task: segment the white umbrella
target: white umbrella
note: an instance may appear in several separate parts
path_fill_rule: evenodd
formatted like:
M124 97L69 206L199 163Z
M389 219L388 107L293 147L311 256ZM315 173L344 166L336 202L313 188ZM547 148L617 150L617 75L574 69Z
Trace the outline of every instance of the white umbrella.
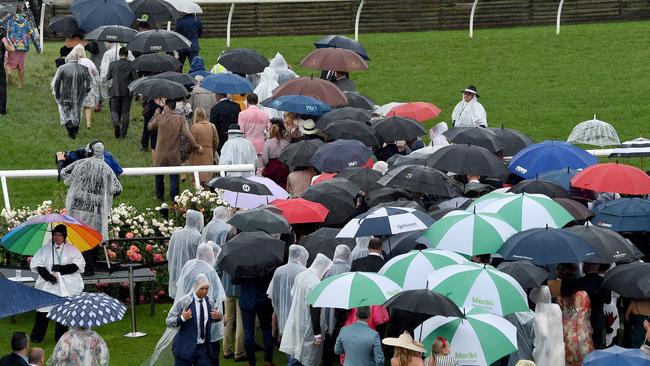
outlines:
M362 306L381 305L394 295L402 291L402 288L392 280L380 274L367 272L347 272L341 274L329 277L320 282L308 295L308 302L314 307L321 307L345 309L350 309Z
M404 104L405 103L399 102L391 102L381 106L374 111L373 114L377 114L382 116L383 118L387 115L390 110L397 106Z
M396 256L390 260L380 269L379 274L383 275L393 280L405 290L416 289L423 289L427 287L427 275L439 269L450 265L468 263L469 261L457 253L445 250L429 249L418 251L415 250L401 255Z
M197 14L203 13L202 8L197 4L189 0L163 0L172 6L176 11L187 14Z
M596 114L592 120L585 121L576 125L566 141L570 143L576 143L599 146L602 147L604 146L619 145L620 141L617 133L613 126L606 122L596 119Z
M641 158L650 156L650 140L641 137L633 140L623 142L623 143L614 149L608 157L613 158L641 157Z

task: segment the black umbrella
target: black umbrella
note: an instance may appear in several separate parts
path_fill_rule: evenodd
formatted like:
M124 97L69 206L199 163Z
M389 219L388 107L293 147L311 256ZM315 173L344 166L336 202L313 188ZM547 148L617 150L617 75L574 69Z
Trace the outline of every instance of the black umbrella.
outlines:
M499 137L494 132L483 127L454 127L444 133L451 142L455 144L466 144L484 147L493 153L498 153L502 151L504 147L503 143Z
M450 171L458 174L477 175L499 178L506 178L509 174L507 168L503 161L488 150L479 146L459 144L453 144L441 148L432 154L426 161L426 165L445 171Z
M381 203L383 203L400 200L414 201L414 198L412 194L404 190L391 187L383 187L383 188L375 190L367 194L367 203L369 207L373 207Z
M473 182L469 182L462 185L463 194L467 197L473 197L471 198L479 197L494 190L494 187L488 184Z
M330 124L336 121L345 120L355 121L360 122L369 123L371 119L371 113L364 109L349 107L340 108L334 109L320 117L316 125L320 129L324 129Z
M329 258L333 259L336 247L339 245L347 245L351 250L355 247L356 243L355 239L345 238L338 238L335 236L339 233L340 229L328 228L321 228L311 234L302 237L298 243L298 244L303 246L309 253L309 258L307 265L311 264L318 253L322 253Z
M73 14L69 14L64 16L56 16L51 19L48 25L48 30L49 30L61 36L66 37L70 37L83 35L85 33L79 27L76 19Z
M11 17L15 15L16 11L17 10L15 5L13 4L0 4L0 23L4 23L5 22Z
M269 234L275 234L288 233L292 230L285 217L280 214L264 209L257 208L238 212L227 223L244 232L249 232L262 231Z
M420 158L409 155L404 155L396 154L387 159L386 162L390 168L395 168L400 166L409 165L416 165L427 166L427 159Z
M450 212L456 210L461 209L459 208L454 208L448 207L450 208L439 208L428 213L430 217L431 217L436 221L440 219Z
M150 23L155 24L170 21L180 15L174 8L163 0L134 0L128 4L131 9L139 20L144 14L146 14Z
M138 32L131 28L123 26L117 25L107 25L95 29L87 34L84 39L96 41L115 42L120 42L127 43L131 41L135 36Z
M161 97L171 99L176 99L185 97L188 93L187 89L182 84L163 79L147 79L133 84L132 93L142 95L151 99Z
M138 72L157 73L171 71L175 71L181 68L182 66L178 60L172 56L167 54L143 54L134 60L133 66Z
M518 183L509 189L508 192L515 193L527 193L542 194L547 196L551 198L569 198L570 194L561 186L554 182L546 180L538 179L531 180L524 180Z
M285 245L283 241L274 238L263 232L242 232L223 245L218 264L220 269L224 270L236 279L249 279L262 278L271 274L278 266L282 265L284 257Z
M436 203L439 209L451 208L457 210L463 210L468 208L474 200L470 198L464 197L457 197Z
M164 79L176 82L181 84L187 87L193 86L195 83L194 78L188 74L171 71L167 71L152 76L149 78L156 79Z
M348 180L358 185L362 191L367 193L377 189L384 187L376 182L383 176L380 172L372 169L356 167L350 167L338 173L334 178L343 178Z
M390 142L400 140L411 140L426 134L426 130L416 121L408 118L400 117L388 117L379 120L373 123L373 127L378 136L385 142Z
M364 60L370 60L368 56L366 51L361 44L357 41L344 36L334 35L329 35L321 38L314 42L314 46L318 48L341 48L350 50L360 55Z
M644 256L637 248L621 235L610 229L598 226L588 224L585 226L574 226L563 229L579 236L589 243L595 250L597 257L589 260L589 262L596 263L614 263L642 257Z
M218 188L234 192L244 193L256 195L271 195L273 194L267 186L261 183L250 180L243 177L215 177L209 181L206 185L212 188Z
M304 140L294 143L288 144L282 151L278 159L292 168L297 167L306 167L311 166L311 159L320 146L324 145L324 142L319 139L312 139L310 140Z
M566 198L554 198L553 200L559 204L569 212L575 219L575 220L582 221L588 220L590 217L594 216L594 213L582 203L578 201L572 199Z
M395 201L391 201L375 204L377 205L372 206L371 210L376 209L388 207L398 207L411 208L426 212L426 211L418 202L404 199L400 199Z
M346 223L355 212L355 193L359 191L359 187L350 182L351 185L339 183L346 180L339 178L335 178L329 181L326 181L310 187L300 196L307 200L320 203L329 209L329 213L325 221L325 225L333 225ZM353 190L356 186L356 191Z
M152 30L140 32L131 40L127 46L127 50L143 53L172 52L170 51L189 49L191 46L191 42L184 36L176 32L156 29L157 30Z
M447 175L433 168L416 165L406 165L389 170L378 182L379 184L396 188L401 188L409 191L421 193L427 193L444 197L455 197L461 195L459 189L452 183Z
M370 98L358 92L348 91L343 92L346 97L348 101L348 106L351 107L359 108L367 110L372 110L376 104Z
M518 152L527 146L534 143L532 139L526 135L518 131L513 129L505 128L503 126L499 128L489 128L489 130L495 133L497 137L501 139L503 145L503 149L502 154L505 156L514 156Z
M75 15L78 24L81 29L87 31L91 31L101 26L108 25L120 25L127 26L133 23L135 16L131 9L128 6L125 0L104 0L100 1L92 0L74 0L70 7L70 12Z
M589 243L579 236L565 230L546 227L530 229L516 233L507 240L500 249L499 252L505 260L525 260L540 265L564 263L572 263L589 262L596 258L595 250Z
M546 270L532 263L525 261L515 261L513 262L503 262L498 265L497 269L513 277L523 288L528 289L538 287L549 278L549 272Z
M393 235L384 239L384 249L389 249L387 260L389 260L399 255L404 254L416 249L422 250L423 249L429 248L428 243L422 243L417 240L421 238L422 232L420 231L412 231Z
M262 55L253 49L243 48L236 48L224 52L220 56L217 62L230 71L234 73L246 75L260 73L267 67L269 66L269 61Z
M605 276L603 283L603 287L614 291L623 297L639 299L645 299L650 298L650 263L634 262L633 263L618 265L609 271Z
M411 290L405 290L395 295L385 302L383 306L389 309L397 309L429 317L438 315L448 317L463 317L463 313L455 303L447 297L439 293L426 289L415 289Z
M328 124L322 131L324 133L334 140L342 139L351 140L356 140L361 142L367 146L379 146L380 144L373 128L364 123L348 120L343 121L334 121Z

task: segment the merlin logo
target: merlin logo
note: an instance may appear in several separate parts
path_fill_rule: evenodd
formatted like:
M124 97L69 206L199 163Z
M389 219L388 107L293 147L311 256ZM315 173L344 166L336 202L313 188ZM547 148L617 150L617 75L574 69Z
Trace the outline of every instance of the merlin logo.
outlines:
M492 300L486 299L481 299L476 297L472 297L471 301L472 305L482 306L487 307L494 307L494 303Z
M306 111L311 112L313 112L317 110L317 106L307 105L305 107Z
M244 192L249 192L250 190L250 186L248 184L244 184L243 183L242 188Z

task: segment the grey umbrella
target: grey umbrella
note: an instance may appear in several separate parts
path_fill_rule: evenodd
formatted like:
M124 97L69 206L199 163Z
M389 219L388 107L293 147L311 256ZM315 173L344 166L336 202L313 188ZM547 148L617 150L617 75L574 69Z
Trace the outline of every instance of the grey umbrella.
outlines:
M447 175L433 168L416 165L405 165L390 170L377 182L381 185L405 189L409 191L421 193L427 193L444 197L455 197L462 194L459 190L450 180Z
M279 214L266 209L261 209L257 208L239 212L232 217L227 223L244 232L251 232L262 231L268 234L277 234L290 232L291 228L285 217Z

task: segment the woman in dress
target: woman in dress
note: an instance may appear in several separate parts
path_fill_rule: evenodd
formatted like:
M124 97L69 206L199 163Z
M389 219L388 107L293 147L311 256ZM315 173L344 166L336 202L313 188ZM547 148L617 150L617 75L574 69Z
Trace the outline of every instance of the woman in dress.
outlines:
M638 299L631 302L627 309L625 316L626 325L629 327L630 341L629 348L636 348L641 346L645 342L646 331L643 325L645 320L650 317L650 299Z
M97 333L88 328L75 327L64 334L58 341L47 364L59 366L109 366L109 350L103 338Z
M565 356L566 366L581 366L585 356L594 350L592 338L592 329L590 321L590 314L591 306L589 298L585 291L578 291L578 281L573 277L565 277L562 281L560 291L560 296L558 302L562 311L562 317L565 348Z
M450 345L446 338L439 336L432 345L431 353L427 361L427 366L458 366L458 362L451 354L451 350Z
M215 164L215 158L216 150L219 144L218 134L215 125L211 123L207 120L206 114L204 109L199 107L194 111L193 122L190 131L199 145L203 147L203 151L192 150L189 157L189 165L211 165ZM214 175L211 173L200 173L199 176L200 183L203 184Z
M270 129L268 139L265 141L262 153L261 160L263 168L262 172L262 176L269 178L282 187L286 187L287 183L287 176L290 174L287 165L278 160L278 158L283 150L289 143L285 136L286 130L281 121L273 120Z
M393 356L390 361L390 366L424 366L424 362L421 355L426 351L419 342L414 341L410 334L406 331L397 338L388 337L381 341L383 344L395 347Z
M302 135L299 128L302 121L297 113L289 112L285 112L283 116L284 121L286 130L286 138L291 141L300 138Z

